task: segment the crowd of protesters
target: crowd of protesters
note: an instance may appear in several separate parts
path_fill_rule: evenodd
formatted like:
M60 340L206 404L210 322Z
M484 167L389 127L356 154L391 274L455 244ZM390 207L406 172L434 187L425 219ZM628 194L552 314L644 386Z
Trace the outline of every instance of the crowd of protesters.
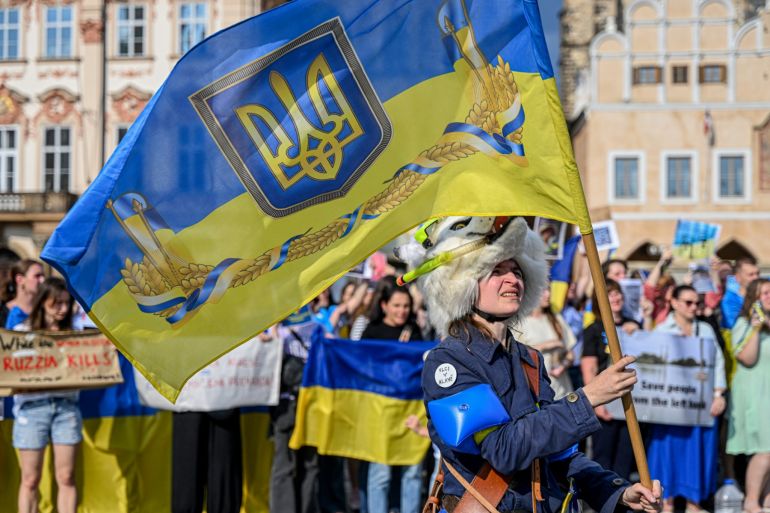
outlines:
M711 427L642 424L651 473L664 487L664 511L682 510L697 513L712 506L712 497L722 478L737 477L745 490L744 512L751 513L770 512L770 315L770 279L760 278L758 265L751 258L732 262L714 258L706 269L695 267L685 274L671 273L672 255L667 250L653 267L630 268L623 260L609 259L603 264L613 325L622 332L655 331L711 339L715 346L714 397L709 410L715 421ZM272 513L298 513L358 511L371 513L420 512L437 456L430 450L422 464L402 467L318 455L310 446L295 451L288 447L294 423L297 396L313 330L318 329L335 338L391 340L398 344L437 338L417 289L396 284L397 269L381 253L370 258L367 276L346 278L311 301L309 318L296 323L284 322L260 335L261 340L282 339L284 350L280 403L271 409L271 427L274 449L270 489ZM517 326L517 339L541 351L557 399L590 382L610 363L604 328L583 256L578 253L563 309L555 310L549 292L543 294L539 308ZM237 411L174 415L174 444L180 446L175 466L173 512L201 511L204 485L208 479L208 512L240 510L240 486L227 486L242 479ZM76 392L48 392L15 396L13 442L19 453L21 476L19 511L35 512L45 446L52 443L58 489L58 512L75 512L77 500L74 478L77 446L82 438ZM2 266L2 320L7 330L63 330L72 328L73 302L61 280L45 277L43 265L31 259ZM636 471L626 422L614 419L603 405L595 411L604 428L588 442L587 455L627 479ZM638 313L627 310L622 283L630 276L643 281L643 295ZM225 443L227 457L203 464L210 443ZM404 419L404 429L428 436L416 418ZM224 429L223 442L202 441L201 433ZM223 481L211 472L229 476ZM201 471L209 467L208 478Z
M641 424L652 476L662 481L665 499L663 511L681 510L694 513L713 507L713 495L723 479L737 477L745 488L745 512L760 513L770 507L770 425L766 420L770 405L770 344L761 343L770 336L770 321L761 319L756 303L766 312L770 311L770 281L759 278L759 267L751 258L732 261L713 259L706 268L690 266L690 271L676 275L670 269L673 260L670 251L664 251L656 265L630 269L626 261L608 258L603 267L615 328L629 334L644 330L710 339L715 346L714 395L709 411L715 422L709 427ZM589 382L610 363L606 339L591 281L579 273L569 285L566 302L559 312L553 308L549 292L544 292L539 308L517 326L517 339L541 351L557 398ZM313 303L316 319L330 336L369 339L388 339L398 343L436 338L416 288L396 285L396 269L386 267L378 280L348 279L332 288L341 300L335 305L328 291ZM385 465L348 461L340 466L347 482L348 501L323 499L334 493L321 486L294 511L335 511L356 510L380 513L390 511L413 512L420 511L435 459L431 451L422 466L391 469ZM612 417L602 405L595 412L604 429L589 441L588 454L602 465L629 479L635 477L636 468L626 422ZM623 282L632 276L643 281L643 295L637 316L625 308ZM412 420L404 425L420 433L422 428ZM711 286L706 291L699 272L706 275ZM574 268L586 267L576 261ZM419 481L420 493L413 491Z

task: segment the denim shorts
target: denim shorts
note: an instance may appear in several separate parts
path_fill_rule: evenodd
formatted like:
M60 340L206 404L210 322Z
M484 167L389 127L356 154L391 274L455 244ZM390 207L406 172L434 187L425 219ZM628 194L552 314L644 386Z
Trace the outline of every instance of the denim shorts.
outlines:
M52 397L22 403L17 411L13 426L13 446L19 449L43 449L51 442L56 445L75 445L82 441L82 417L77 403L69 398Z

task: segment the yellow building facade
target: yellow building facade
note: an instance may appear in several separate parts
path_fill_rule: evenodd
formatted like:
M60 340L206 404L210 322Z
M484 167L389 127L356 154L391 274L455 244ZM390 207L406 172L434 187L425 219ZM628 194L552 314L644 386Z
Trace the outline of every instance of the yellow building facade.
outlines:
M580 113L571 123L576 158L583 177L587 198L596 220L607 218L615 220L621 243L618 256L635 260L655 260L661 247L672 244L676 222L679 218L718 224L722 227L717 254L727 259L753 255L765 269L770 265L770 4L740 25L731 0L637 0L626 5L621 28L610 17L604 31L593 37L590 46L590 70Z

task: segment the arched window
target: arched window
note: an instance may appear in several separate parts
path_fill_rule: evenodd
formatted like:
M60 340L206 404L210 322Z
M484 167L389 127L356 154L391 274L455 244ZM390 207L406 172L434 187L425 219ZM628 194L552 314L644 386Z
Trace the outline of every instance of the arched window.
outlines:
M745 258L756 259L756 256L751 251L738 241L734 240L731 240L720 247L716 253L719 258L727 260L735 260Z
M644 242L626 256L626 260L631 261L656 262L660 259L660 249L658 245L651 242Z

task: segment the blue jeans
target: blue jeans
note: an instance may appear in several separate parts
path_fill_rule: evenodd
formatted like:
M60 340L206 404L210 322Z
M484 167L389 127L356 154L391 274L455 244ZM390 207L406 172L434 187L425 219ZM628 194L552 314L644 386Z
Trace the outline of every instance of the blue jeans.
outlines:
M82 418L77 402L65 397L48 397L25 402L16 409L13 427L13 446L19 449L32 450L42 450L51 442L55 445L76 445L82 441Z
M388 513L388 494L391 477L391 466L375 463L369 463L367 490L368 513ZM422 463L402 467L401 494L401 513L419 513L421 506L420 502L421 494L421 475Z

